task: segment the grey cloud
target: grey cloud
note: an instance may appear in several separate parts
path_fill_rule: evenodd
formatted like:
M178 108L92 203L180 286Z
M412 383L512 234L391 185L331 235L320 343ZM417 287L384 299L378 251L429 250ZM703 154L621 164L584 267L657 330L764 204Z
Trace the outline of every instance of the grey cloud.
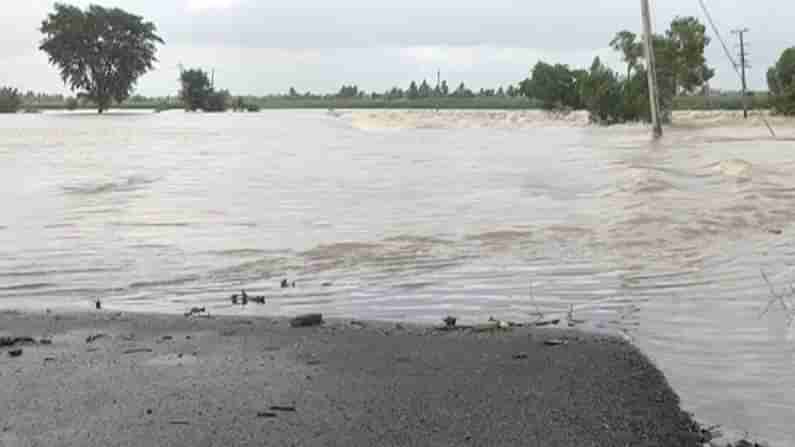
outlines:
M155 22L167 43L160 54L162 73L150 73L141 83L142 92L173 92L173 67L179 64L221 67L225 64L243 63L259 77L251 80L240 74L230 75L230 89L237 90L283 91L293 83L303 82L308 88L333 90L342 82L357 82L379 88L435 70L436 66L479 84L497 84L524 76L538 56L574 65L585 65L593 54L603 53L614 33L622 29L638 30L640 24L638 0L515 1L511 0L470 1L436 0L369 1L361 0L293 0L286 2L255 0L201 0L205 6L217 3L221 8L190 9L191 0L114 0L102 4L120 6ZM743 25L751 27L752 87L765 88L764 72L784 48L795 44L789 21L795 11L795 6L788 0L768 0L752 5L735 0L706 0L728 39L730 27ZM4 68L0 82L24 82L46 90L44 79L51 79L49 90L60 85L55 70L46 66L36 49L39 38L36 29L53 2L46 0L14 1L0 20L5 35L0 44L0 63ZM697 0L655 1L655 21L661 30L676 15L702 16ZM715 85L734 89L737 78L716 41L707 51L710 64L718 69ZM422 60L401 58L398 49L414 47L448 49L451 55L435 54ZM466 68L454 61L454 48L479 48L476 61ZM519 60L492 57L505 49L527 49L513 52ZM320 55L309 59L308 54Z

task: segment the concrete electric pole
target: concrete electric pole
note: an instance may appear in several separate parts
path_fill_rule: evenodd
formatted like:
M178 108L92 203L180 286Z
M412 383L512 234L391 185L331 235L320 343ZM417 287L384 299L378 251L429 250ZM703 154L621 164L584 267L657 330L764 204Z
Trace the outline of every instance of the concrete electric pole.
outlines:
M658 87L655 56L653 49L653 35L651 22L649 0L641 0L641 7L643 19L644 39L644 47L646 56L651 112L653 138L658 138L662 137L663 133L661 122L659 94Z
M739 36L740 54L740 58L739 67L741 71L742 95L742 102L744 114L744 118L748 119L748 102L747 104L748 96L747 92L746 69L747 67L744 34L751 31L747 28L732 30L732 34L736 34Z

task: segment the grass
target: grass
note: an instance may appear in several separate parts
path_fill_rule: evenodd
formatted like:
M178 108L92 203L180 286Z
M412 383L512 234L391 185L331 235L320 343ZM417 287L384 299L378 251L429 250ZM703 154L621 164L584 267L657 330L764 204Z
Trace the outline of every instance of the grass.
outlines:
M244 100L247 105L264 110L285 109L448 109L471 110L531 110L541 108L538 101L522 97L492 96L488 97L480 96L469 98L452 97L408 99L404 98L396 99L362 97L350 98L326 97L305 97L267 96L263 97L245 96ZM742 98L738 95L727 95L723 96L681 96L674 98L673 104L674 110L742 110ZM158 97L145 101L128 101L112 108L132 110L162 110L182 109L182 104L173 98L166 100ZM29 110L67 110L66 102L53 102L49 103L32 103L22 105ZM758 93L748 98L751 108L757 110L769 108L769 99L767 93ZM92 110L94 106L80 105L79 110Z
M742 95L726 95L724 96L681 96L674 98L673 104L674 110L743 110ZM749 105L751 110L769 109L770 107L768 94L764 93L758 93L749 97Z

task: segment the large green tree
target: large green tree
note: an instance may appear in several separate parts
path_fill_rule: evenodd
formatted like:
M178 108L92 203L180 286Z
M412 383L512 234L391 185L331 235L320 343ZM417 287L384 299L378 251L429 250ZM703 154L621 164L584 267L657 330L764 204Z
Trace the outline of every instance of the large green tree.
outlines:
M706 34L706 27L697 19L693 17L677 17L672 22L665 35L671 45L672 55L671 67L674 78L674 88L677 93L681 90L691 94L714 77L715 71L707 66L704 53L711 40Z
M767 75L768 86L772 97L772 105L775 112L787 115L795 115L795 47L791 47L784 51L775 65L768 70Z
M589 113L591 122L607 125L625 121L625 114L622 92L622 84L617 74L607 66L606 67L597 56L593 62L587 76L583 79L580 89L583 101Z
M105 8L91 4L86 10L56 2L54 11L42 23L40 30L45 36L39 48L48 54L50 63L59 67L61 78L74 91L96 104L99 113L105 111L113 101L121 102L129 97L140 76L153 69L157 44L165 43L156 33L156 28L154 24L118 8Z
M576 72L571 70L568 66L559 64L551 65L540 60L534 67L530 78L520 82L520 92L527 97L539 100L545 109L566 108L578 109L582 106L578 92L578 80Z
M195 111L199 109L204 109L213 90L210 79L207 73L200 69L190 69L182 72L180 77L181 85L180 96L187 111Z

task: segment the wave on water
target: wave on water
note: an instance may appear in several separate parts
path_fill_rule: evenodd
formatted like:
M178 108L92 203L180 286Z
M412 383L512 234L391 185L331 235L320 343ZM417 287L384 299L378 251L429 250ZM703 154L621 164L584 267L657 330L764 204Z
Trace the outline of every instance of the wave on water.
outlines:
M32 290L45 288L52 287L56 286L56 284L50 283L27 283L23 284L20 284L8 286L0 286L0 291L15 291Z
M193 223L187 222L115 222L111 224L113 225L121 227L150 227L161 228L174 227L179 228L184 227L188 227L193 225Z
M62 188L67 194L84 195L92 195L119 192L128 192L142 189L155 182L159 179L152 179L142 176L133 175L125 178L120 181L114 181L98 183L89 183L74 185L63 186Z
M163 280L145 281L135 282L129 285L129 289L136 289L152 287L170 286L181 285L189 283L194 282L201 278L197 275L190 275L188 276Z
M538 110L516 110L512 111L498 110L423 110L353 110L335 113L337 118L346 120L355 128L362 130L456 129L512 129L517 130L544 127L564 127L581 128L591 126L588 111L559 112ZM787 141L795 139L795 120L785 117L773 116L766 112L754 112L748 120L744 119L741 111L714 110L710 111L694 111L685 110L673 112L672 120L674 128L703 128L742 127L746 130L755 129L759 131L740 140L771 139L767 125L773 126L777 140ZM645 125L643 124L629 124L617 127L626 129Z
M208 253L212 255L224 256L233 257L247 257L262 256L272 254L277 254L281 251L274 250L252 249L226 249L224 250L219 250L209 251Z
M389 110L367 111L356 110L348 112L342 117L349 119L353 127L363 130L390 129L463 129L472 128L495 129L514 129L533 128L552 125L563 125L577 127L587 126L589 122L587 111L576 111L568 113L560 113L536 110L506 111L462 110Z
M62 269L40 270L10 271L0 272L0 278L24 277L39 276L62 275L97 273L119 272L120 268L85 268L81 269Z

